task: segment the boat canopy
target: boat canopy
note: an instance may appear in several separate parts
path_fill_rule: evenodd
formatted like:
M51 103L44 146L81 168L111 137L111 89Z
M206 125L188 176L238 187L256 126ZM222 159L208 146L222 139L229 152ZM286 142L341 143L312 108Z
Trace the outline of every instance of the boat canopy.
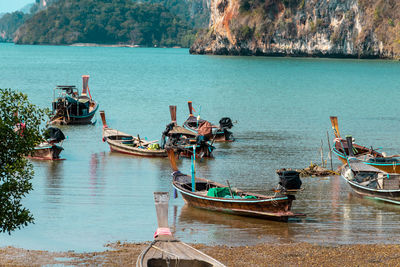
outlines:
M67 92L65 93L69 95L70 95L74 92L78 93L78 88L77 90L76 86L72 85L57 85L55 89L53 90L59 90Z

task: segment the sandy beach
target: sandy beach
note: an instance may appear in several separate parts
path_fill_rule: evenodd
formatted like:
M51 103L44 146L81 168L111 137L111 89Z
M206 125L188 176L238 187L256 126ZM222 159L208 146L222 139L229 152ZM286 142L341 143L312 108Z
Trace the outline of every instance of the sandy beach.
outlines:
M400 245L359 244L355 245L349 245L327 246L305 243L292 243L283 245L263 244L252 246L240 246L236 247L222 246L208 246L200 244L191 244L196 248L215 258L228 266L400 266ZM107 245L107 250L102 252L98 252L76 253L72 251L64 252L53 252L34 250L26 250L10 247L0 248L0 266L37 266L59 264L63 265L104 266L135 266L137 258L141 251L146 247L148 243L122 243L119 242Z

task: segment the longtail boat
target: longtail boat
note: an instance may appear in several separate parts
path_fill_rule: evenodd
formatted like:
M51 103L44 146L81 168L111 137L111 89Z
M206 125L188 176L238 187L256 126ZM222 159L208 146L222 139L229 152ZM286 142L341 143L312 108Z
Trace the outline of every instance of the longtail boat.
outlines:
M36 145L29 155L24 155L29 158L43 160L57 160L61 158L59 156L63 149L62 144L63 140L65 140L65 137L62 131L58 128L52 127L48 127L44 132L43 136L40 138L42 139L39 144ZM26 124L23 122L18 122L14 127L14 132L21 136L23 136L26 129ZM14 116L18 117L18 112L14 112Z
M158 223L158 228L154 236L154 240L139 256L136 263L137 267L175 266L178 267L225 267L225 265L211 257L198 250L197 250L185 243L180 241L173 236L168 225L168 210L169 192L154 192L154 196Z
M45 141L41 143L37 146L35 147L33 152L30 156L30 157L35 159L52 160L59 160L60 158L60 153L62 152L63 148L61 145L63 141L64 139L65 141L65 136L62 131L58 128L52 127L48 127L45 131L44 136L45 134Z
M292 203L295 199L294 192L301 188L282 188L282 190L277 190L274 195L268 196L260 194L241 191L242 190L232 190L229 185L225 185L206 179L200 178L195 176L195 172L192 163L192 175L183 174L177 169L174 152L168 151L168 155L173 171L173 186L182 196L186 204L198 208L244 216L287 222L289 218L304 216L304 214L296 214L291 211ZM291 190L291 192L286 194L285 190ZM297 173L297 179L300 179ZM301 185L301 182L296 184Z
M89 75L83 75L83 87L82 92L80 95L76 87L71 85L58 85L54 90L54 99L52 103L52 116L50 120L50 124L66 125L73 124L88 124L92 123L92 119L97 111L99 106L97 102L93 100L89 88L88 83L89 79ZM58 92L58 96L56 98L56 91Z
M43 142L36 146L35 146L34 150L30 156L27 156L30 158L44 160L59 160L60 158L60 153L62 152L63 148L63 147L59 145L46 142Z
M141 139L139 135L135 136L127 134L122 132L108 127L106 120L104 111L100 111L100 115L102 120L103 126L103 131L102 129L103 137L103 141L108 143L111 151L116 152L133 155L139 156L150 157L166 157L167 155L166 150L161 148L157 140L153 141L148 141Z
M330 117L330 118L335 137L335 138L332 150L333 152L343 164L347 164L347 157L355 157L361 162L367 165L369 165L388 173L400 173L400 155L396 155L388 156L373 149L358 144L352 143L352 147L353 148L349 149L349 143L347 139L352 142L352 137L348 135L345 139L340 136L337 117Z
M65 137L63 133L60 129L53 127L48 127L44 132L44 137L42 142L35 146L32 152L27 157L29 158L43 160L60 160L60 154L63 150L62 143ZM18 132L22 135L25 128L25 123L20 123L14 127L14 132Z
M206 140L205 137L194 132L177 125L176 116L176 106L169 106L171 118L171 122L166 126L166 130L162 134L162 148L168 149L172 149L180 156L186 157L190 157L195 153L197 157L201 158L206 157L212 157L212 151L216 148Z
M350 186L355 193L360 196L390 203L400 205L400 174L384 172L372 166L364 164L355 158L348 158L348 164L344 165L341 172L342 177Z
M188 129L196 133L200 133L205 136L210 140L213 140L213 142L231 142L235 140L233 136L232 132L229 131L233 126L232 120L227 117L222 118L219 122L219 127L205 120L200 118L200 116L196 117L193 114L193 110L192 101L188 101L189 115L188 119L184 122L183 126Z

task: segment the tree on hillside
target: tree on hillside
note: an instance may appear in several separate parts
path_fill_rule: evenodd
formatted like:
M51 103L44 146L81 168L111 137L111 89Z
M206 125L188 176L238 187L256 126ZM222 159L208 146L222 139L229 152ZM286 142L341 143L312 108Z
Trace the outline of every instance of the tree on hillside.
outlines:
M59 44L90 43L113 44L121 43L145 46L178 46L189 47L195 36L195 32L189 24L170 12L167 8L160 4L143 3L135 2L131 0L120 0L116 1L104 0L93 1L91 0L59 0L45 10L37 13L31 18L26 21L17 31L14 39L17 44Z
M0 189L0 232L6 232L10 233L15 230L28 225L28 223L33 223L33 216L21 203L22 199L32 190L32 185L30 181L34 174L32 164L24 157L31 153L36 145L41 141L41 136L40 125L45 120L47 111L39 108L29 102L25 94L8 89L0 89Z
M10 13L0 14L0 42L12 42L14 38L14 35L18 28L25 23L25 21L32 17L36 13L46 8L59 0L46 0L46 6L41 5L44 3L39 0L35 0L37 1L25 7L31 6L29 12L23 11L24 10L17 11Z
M14 36L15 31L23 24L30 15L24 13L19 11L16 11L16 12L4 14L0 19L0 42L11 42Z

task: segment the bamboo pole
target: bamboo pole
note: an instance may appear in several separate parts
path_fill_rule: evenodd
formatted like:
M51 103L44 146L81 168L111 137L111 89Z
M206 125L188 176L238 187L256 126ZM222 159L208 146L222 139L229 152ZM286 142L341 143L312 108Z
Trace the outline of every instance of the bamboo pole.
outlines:
M231 189L231 187L229 181L230 180L226 180L230 194L233 200L233 197L234 199L233 193Z
M191 181L192 185L192 192L195 192L196 188L195 175L195 161L196 153L195 155L196 151L196 145L193 145L193 149L192 162L191 166L192 172L191 170L192 177Z
M321 142L320 151L321 161L322 167L326 167L324 165L323 150L323 141L321 138Z
M327 151L329 151L328 156L330 160L330 162L331 170L333 171L332 155L332 149L330 145L330 143L329 134L327 130L327 138L328 146L329 150Z

